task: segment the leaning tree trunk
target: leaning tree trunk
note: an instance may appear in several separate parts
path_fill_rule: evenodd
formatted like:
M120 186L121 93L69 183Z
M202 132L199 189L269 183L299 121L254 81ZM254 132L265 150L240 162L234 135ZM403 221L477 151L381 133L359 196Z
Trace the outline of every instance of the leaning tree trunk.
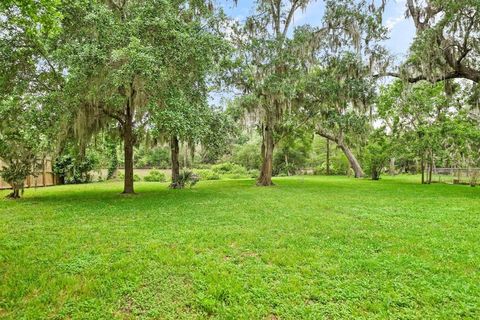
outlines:
M343 143L338 144L338 145L342 151L343 151L349 162L351 167L354 171L354 174L355 178L360 178L364 176L365 175L358 160L347 145Z
M123 128L124 150L125 173L124 182L124 194L134 194L134 183L133 160L133 148L134 144L133 121L133 117L131 108L129 103L127 104L124 127Z
M333 135L321 129L317 129L317 133L321 136L336 143L338 146L340 148L347 158L351 167L354 171L355 178L360 178L364 176L365 175L363 171L359 162L348 146L344 143L343 139Z
M257 181L257 186L269 186L273 185L272 179L273 163L274 140L272 128L267 125L266 124L263 132L263 136L261 149L262 159L262 165L260 175Z
M170 187L176 189L180 187L180 185L178 182L180 173L179 154L179 143L178 139L174 134L173 136L172 134L170 143L171 153L171 165L172 167L171 171L172 181Z

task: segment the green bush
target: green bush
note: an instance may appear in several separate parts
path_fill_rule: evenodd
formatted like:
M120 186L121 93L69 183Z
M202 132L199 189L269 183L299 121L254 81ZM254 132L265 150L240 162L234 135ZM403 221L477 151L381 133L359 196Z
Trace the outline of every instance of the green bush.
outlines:
M138 174L134 174L133 178L134 182L138 182L142 180L141 178ZM125 179L125 175L124 172L119 172L118 175L118 179L123 180Z
M60 184L75 184L86 183L91 182L92 178L90 173L95 167L98 163L98 159L94 153L84 156L68 154L57 157L53 165L53 171L60 179Z
M152 170L144 177L144 181L149 182L164 182L166 181L166 177L164 173L158 170L154 170L156 169Z
M249 177L252 178L258 178L260 174L260 170L256 169L250 169L248 172Z
M244 167L248 169L255 169L260 167L262 162L261 156L259 150L260 152L260 141L254 140L242 145L238 145L234 147L232 156L231 158L233 162Z
M212 170L217 173L220 174L231 174L248 176L248 172L246 168L242 166L233 163L227 162L218 164L212 166Z
M163 169L167 169L170 165L170 153L167 147L160 146L152 147L145 146L141 146L136 150L135 165L136 168L144 168L153 167Z
M195 169L211 169L212 165L210 164L200 163L195 165Z
M208 169L196 169L195 168L194 173L197 174L200 180L218 180L220 179L220 175L212 170Z
M331 159L330 166L330 175L348 175L350 171L350 165L347 158L342 154L337 157ZM314 168L314 175L326 175L327 173L326 166L326 162L324 162L318 166Z

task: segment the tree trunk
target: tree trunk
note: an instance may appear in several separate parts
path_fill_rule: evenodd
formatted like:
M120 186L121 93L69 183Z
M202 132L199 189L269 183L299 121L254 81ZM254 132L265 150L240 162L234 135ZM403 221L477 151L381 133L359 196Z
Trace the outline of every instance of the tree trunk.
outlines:
M425 167L424 158L424 154L422 154L421 161L421 183L424 184L425 184Z
M392 176L394 176L396 172L395 171L395 158L391 158L390 160L389 173Z
M334 141L343 152L347 158L351 167L354 171L355 178L359 178L364 176L365 175L363 171L359 162L348 146L344 143L342 138L339 138L320 129L317 129L317 133L321 136L329 140Z
M274 140L273 135L273 130L267 124L264 129L261 149L262 159L262 165L260 175L257 181L257 186L269 186L273 185L272 179L273 163Z
M433 169L434 161L433 152L431 152L430 156L429 173L428 184L431 184L432 180Z
M326 138L326 174L329 175L330 175L330 139Z
M179 153L179 143L178 139L174 134L173 136L172 134L170 143L171 151L171 167L172 165L171 171L172 181L170 187L173 188L177 188L179 187L178 180L180 174Z
M189 167L188 164L188 145L185 141L184 144L184 156L183 163L184 161L183 166L184 168L188 168Z
M20 185L14 182L10 182L10 184L12 187L12 192L6 196L8 197L6 198L14 199L18 199L22 196L20 196L20 191L23 187L23 185Z
M359 162L348 146L343 143L339 143L341 144L338 144L340 148L344 153L348 160L352 169L354 170L354 174L355 178L360 178L364 176L364 173Z
M125 122L123 128L124 150L125 176L124 174L124 194L134 194L134 185L133 158L133 147L134 143L133 122L133 118L132 111L129 104L127 104L126 112L125 117Z
M285 161L285 164L286 168L287 176L291 176L290 175L289 169L288 156L286 152L284 157Z
M46 157L44 156L42 160L42 179L43 187L47 186L46 185Z

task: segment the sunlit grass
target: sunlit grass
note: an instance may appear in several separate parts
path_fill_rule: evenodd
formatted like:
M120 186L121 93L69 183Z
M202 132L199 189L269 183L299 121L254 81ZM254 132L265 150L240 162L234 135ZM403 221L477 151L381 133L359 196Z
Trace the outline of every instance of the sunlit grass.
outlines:
M254 187L254 180L240 180L201 182L195 188L184 190L169 190L166 183L137 183L137 196L121 196L121 183L100 183L87 185L29 189L21 201L0 200L0 318L13 319L69 318L74 319L162 319L166 318L271 319L371 318L438 319L480 318L480 188L454 185L420 185L414 177L385 178L380 181L358 180L342 177L293 177L276 179L276 186L269 188Z

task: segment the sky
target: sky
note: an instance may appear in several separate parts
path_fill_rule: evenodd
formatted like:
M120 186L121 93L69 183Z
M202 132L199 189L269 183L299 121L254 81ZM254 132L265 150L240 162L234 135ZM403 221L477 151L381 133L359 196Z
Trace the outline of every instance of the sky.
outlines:
M385 46L399 59L404 58L411 43L415 32L413 22L409 19L405 19L406 4L406 0L389 0L385 9L384 16L384 25L390 29L390 39L386 41ZM309 24L313 26L320 26L324 11L324 2L320 0L312 2L304 11L297 12L294 19L294 26ZM228 15L233 18L242 21L254 12L254 0L238 0L236 6L233 0L222 0L217 5L221 6Z

